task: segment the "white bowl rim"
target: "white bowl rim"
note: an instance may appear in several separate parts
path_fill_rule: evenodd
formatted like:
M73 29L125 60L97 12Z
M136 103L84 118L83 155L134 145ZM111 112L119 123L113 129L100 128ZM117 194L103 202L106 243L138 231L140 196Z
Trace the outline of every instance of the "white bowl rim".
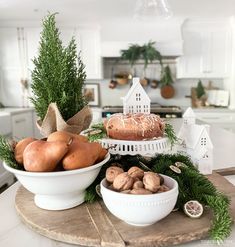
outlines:
M101 189L104 189L110 192L111 193L117 194L118 195L122 197L122 196L125 197L129 197L131 196L136 198L135 196L141 197L139 196L148 197L154 197L154 196L156 197L162 195L164 193L164 195L170 194L171 193L175 190L178 190L178 184L176 180L169 176L162 174L158 174L164 177L166 177L174 182L174 184L173 188L172 188L168 191L163 192L163 193L144 194L137 195L135 194L130 194L122 193L115 191L112 190L103 185L104 182L106 182L106 178L103 179L100 183Z
M3 163L4 168L12 173L19 175L21 175L33 177L48 177L65 176L74 174L78 174L82 173L87 172L96 168L97 168L107 162L110 158L110 153L107 153L104 159L100 162L94 165L88 167L77 169L64 171L48 172L32 172L15 169L11 167L4 162Z

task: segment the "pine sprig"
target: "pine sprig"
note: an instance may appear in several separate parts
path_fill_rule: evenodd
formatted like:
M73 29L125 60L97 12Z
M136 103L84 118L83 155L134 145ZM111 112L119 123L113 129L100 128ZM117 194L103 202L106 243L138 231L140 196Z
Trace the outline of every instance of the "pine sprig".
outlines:
M178 139L175 133L174 129L172 125L168 123L166 123L165 126L165 134L168 138L170 142L171 146L172 147L177 143Z
M81 57L77 55L75 39L73 37L68 46L64 48L60 39L60 32L56 26L55 17L56 14L49 14L43 21L43 29L41 33L39 52L38 57L33 59L35 67L32 73L32 83L31 87L34 95L31 100L40 119L43 120L46 114L49 103L56 103L65 121L74 115L86 105L86 102L82 94L82 90L86 75L84 70L84 66L80 58Z
M210 231L210 236L219 243L220 243L231 234L231 226L233 222L231 217L229 213L229 202L228 198L225 198L224 195L220 195L218 194L217 196L213 196L209 195L204 196L204 199L207 205L212 209L214 214L213 221L213 226Z
M3 161L11 167L15 169L22 169L22 166L18 164L16 160L15 159L14 155L14 151L11 144L10 143L6 138L0 135L0 159Z

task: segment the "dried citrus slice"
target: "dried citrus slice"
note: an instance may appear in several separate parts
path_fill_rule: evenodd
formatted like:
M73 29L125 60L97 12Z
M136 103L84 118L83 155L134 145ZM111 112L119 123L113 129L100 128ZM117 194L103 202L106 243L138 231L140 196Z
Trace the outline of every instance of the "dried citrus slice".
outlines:
M181 172L181 170L177 167L173 165L171 165L169 166L171 170L178 174L182 173Z
M182 162L175 162L175 164L174 165L179 168L184 167L188 167Z
M202 203L201 205L198 201L194 200L191 200L187 202L184 205L184 211L186 215L192 218L199 218L203 213L203 208Z

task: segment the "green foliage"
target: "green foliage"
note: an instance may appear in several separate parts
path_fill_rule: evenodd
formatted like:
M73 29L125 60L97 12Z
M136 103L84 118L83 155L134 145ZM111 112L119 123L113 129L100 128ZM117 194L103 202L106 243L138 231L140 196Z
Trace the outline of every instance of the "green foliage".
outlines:
M55 14L49 14L43 21L43 28L41 35L38 57L33 59L35 67L32 73L32 86L33 96L31 100L35 108L37 115L43 120L47 111L48 105L53 102L57 104L63 118L67 120L84 107L86 103L82 93L83 84L86 77L84 70L84 66L76 51L76 45L73 37L68 46L64 48L59 37L60 34L55 22Z
M97 123L99 124L95 124L91 126L91 129L95 131L96 130L98 130L102 132L93 135L88 132L88 136L87 134L89 142L95 142L103 138L107 137L107 134L105 129L103 123Z
M15 169L22 169L22 166L18 164L16 160L15 159L14 155L14 151L12 147L12 146L7 139L0 135L0 159L3 161L11 167Z
M131 44L127 50L121 50L121 58L125 60L128 60L130 63L132 67L136 62L136 61L140 59L141 55L141 51L142 47L140 45L136 44Z
M142 55L141 53L143 60L144 58L145 65L145 69L147 68L148 64L153 62L154 60L158 60L160 63L162 67L162 57L159 51L157 51L155 47L154 46L154 45L156 42L149 41L148 43L143 45L142 48Z
M126 171L132 166L146 167L144 170L151 170L158 173L164 174L173 178L178 182L179 190L179 194L176 206L179 210L183 211L183 207L186 202L190 200L197 200L205 206L207 206L214 212L213 221L210 232L211 238L219 242L228 237L231 231L232 219L229 213L229 200L227 196L218 191L215 187L204 175L200 174L191 161L189 157L181 154L160 154L149 160L147 160L141 156L128 156L112 155L110 161L103 166L95 182L90 186L86 192L86 197L87 201L92 202L100 198L96 195L95 186L104 178L107 167L116 162ZM184 163L184 166L180 168L182 173L178 174L170 169L170 165L174 165L176 161Z
M174 129L172 125L168 123L166 123L165 126L165 134L168 138L170 142L171 146L172 147L177 143L178 139L175 133Z
M197 85L196 90L197 98L200 99L204 94L205 96L205 90L202 84L201 80L199 80Z
M222 195L216 195L218 196L214 196L208 195L204 196L205 204L209 206L213 211L214 213L213 226L210 231L210 233L211 237L219 243L220 243L226 238L230 235L231 231L232 219L230 216L229 211L229 202L227 198Z
M160 84L163 86L167 85L171 85L174 82L172 76L171 70L169 66L167 64L167 66L163 68L161 76Z
M155 42L150 41L142 46L141 46L137 44L131 44L127 50L121 50L121 58L129 61L132 67L136 62L137 60L142 59L144 60L144 68L146 69L149 63L151 63L155 60L159 60L159 61L162 67L162 57L159 51L158 52L154 46Z

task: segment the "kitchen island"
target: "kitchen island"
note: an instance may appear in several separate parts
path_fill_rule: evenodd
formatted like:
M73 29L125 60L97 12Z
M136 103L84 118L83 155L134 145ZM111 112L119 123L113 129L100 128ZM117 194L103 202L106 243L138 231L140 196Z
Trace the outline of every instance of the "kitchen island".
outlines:
M58 246L63 247L74 246L49 239L33 231L23 224L18 217L14 205L15 195L17 190L20 185L19 182L17 182L3 193L0 196L1 223L0 224L0 247L12 247L16 246L19 247L28 246L41 247ZM225 130L219 129L215 127L211 127L211 138L214 145L214 169L220 169L235 166L235 159L232 157L235 152L235 134L229 132ZM187 247L191 246L194 247L201 245L210 246L217 246L216 244L207 240L200 240L181 245ZM224 246L234 246L235 242L235 226L233 226L232 234L230 236L226 241ZM176 131L178 131L180 127L182 120L180 119L171 120L174 126ZM230 176L229 180L235 184L234 176Z

